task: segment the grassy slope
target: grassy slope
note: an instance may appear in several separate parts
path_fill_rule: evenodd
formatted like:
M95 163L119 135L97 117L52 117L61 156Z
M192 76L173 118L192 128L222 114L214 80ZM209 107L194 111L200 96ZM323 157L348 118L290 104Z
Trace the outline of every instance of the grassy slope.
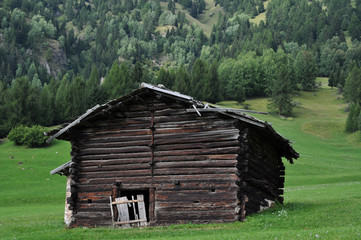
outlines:
M300 104L295 110L295 118L284 119L274 116L254 115L269 122L283 135L295 142L292 144L302 157L293 165L286 163L285 204L260 214L249 217L245 223L197 225L181 225L159 228L117 230L104 228L96 229L75 229L67 230L62 223L65 181L64 177L48 175L48 171L69 160L69 144L64 142L58 142L45 149L28 149L14 146L7 141L0 146L0 239L86 239L212 239L360 239L361 228L360 224L361 178L361 162L360 158L361 148L357 143L350 141L350 137L342 131L346 115L343 111L345 105L331 88L324 86L316 92L302 92L295 100ZM255 99L248 101L252 109L265 111L267 99ZM19 160L24 163L19 165ZM9 156L15 156L12 160Z
M266 21L266 11L258 15L251 19L250 18L250 22L254 23L258 25L262 19L265 23ZM270 1L266 1L265 0L264 5L265 10L267 10L267 9L269 2Z
M207 36L210 36L212 29L213 25L216 24L218 18L218 14L222 11L222 9L218 4L215 8L215 1L213 0L205 0L206 4L206 8L202 14L196 19L191 16L188 11L184 10L180 4L176 3L176 12L181 11L185 13L186 19L190 24L195 24L199 26L204 32ZM167 2L160 2L163 10L167 9ZM162 31L162 28L156 28L160 31Z

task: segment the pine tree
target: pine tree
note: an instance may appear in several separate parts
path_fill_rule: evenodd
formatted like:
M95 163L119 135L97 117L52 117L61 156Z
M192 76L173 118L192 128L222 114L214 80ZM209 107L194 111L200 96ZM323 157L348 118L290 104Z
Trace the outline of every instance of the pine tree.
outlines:
M219 101L220 99L221 94L220 91L220 84L218 74L218 69L217 62L215 61L213 61L209 68L207 75L207 78L210 84L210 88L208 90L208 97L206 94L205 100L211 102L211 103L215 103Z
M39 99L39 113L41 117L38 123L44 126L49 126L53 124L54 114L54 110L52 104L52 99L49 87L46 83L42 89Z
M69 104L69 92L68 94L69 85L68 74L66 74L62 79L58 88L57 89L54 102L55 102L55 106L54 123L58 124L61 123L65 122L70 119Z
M100 79L98 71L96 66L94 65L93 64L89 79L86 82L86 104L87 108L93 107L94 105L103 103L106 99L106 95L102 88L100 86Z
M174 90L184 94L186 94L190 95L190 77L188 72L184 65L181 65L178 69L176 75L174 86Z
M193 65L193 67L191 73L191 95L196 98L199 99L204 100L206 99L209 92L210 86L210 84L207 78L208 67L206 62L205 61L201 59L197 59Z
M346 122L345 127L345 131L348 132L353 132L354 130L354 122L353 124L354 117L355 107L355 103L352 102L350 105L349 110L348 116Z
M312 53L308 51L300 51L297 55L294 65L296 77L296 81L302 85L302 89L306 91L308 91L314 89L316 77L317 77L318 71L317 64L314 58Z
M351 40L360 40L361 38L361 22L358 16L354 13L351 18L351 20L348 28L350 36L351 36Z
M360 113L357 120L357 130L360 131L361 131L361 111Z
M361 71L354 62L353 65L349 68L352 70L350 70L347 78L345 84L343 95L346 100L350 102L361 102L361 80L360 82Z
M106 93L108 99L113 99L120 96L121 92L120 73L120 69L118 64L115 60L109 72L106 76L104 82L102 86L104 90Z
M353 132L354 132L358 130L358 118L360 114L361 110L360 104L356 103L355 106L355 107L352 117L352 124Z
M290 75L290 71L285 64L281 64L277 71L271 91L272 93L270 103L268 106L271 110L276 111L277 111L279 115L290 115L292 112L293 106L292 99L292 95L293 91L292 86Z
M174 83L174 79L172 79L172 77L170 73L167 69L161 68L158 73L158 77L156 81L156 84L163 84L165 87L170 88L172 87Z

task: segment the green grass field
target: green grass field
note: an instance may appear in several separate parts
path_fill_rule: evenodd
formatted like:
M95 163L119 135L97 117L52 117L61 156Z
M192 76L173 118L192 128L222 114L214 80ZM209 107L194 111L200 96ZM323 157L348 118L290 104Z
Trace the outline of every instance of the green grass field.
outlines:
M292 140L294 148L302 155L293 165L286 163L285 204L250 217L243 223L197 225L191 224L139 229L114 229L108 228L86 229L66 229L63 223L63 215L65 195L65 177L49 175L49 171L70 159L70 147L67 142L55 141L51 146L41 149L31 149L15 146L7 140L0 145L0 239L336 239L361 239L361 148L359 134L348 135L342 130L347 115L344 111L345 105L335 91L324 85L316 91L299 93L295 98L297 105L293 118L284 118L268 115L253 115L263 120L270 122L283 136ZM252 110L266 111L267 100L259 98L247 101ZM233 102L220 103L230 107L240 106Z

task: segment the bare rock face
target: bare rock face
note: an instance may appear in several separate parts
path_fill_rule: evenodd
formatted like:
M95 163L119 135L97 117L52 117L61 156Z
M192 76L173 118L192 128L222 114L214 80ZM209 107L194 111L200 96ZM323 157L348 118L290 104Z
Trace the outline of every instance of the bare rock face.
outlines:
M39 63L46 68L48 74L51 74L55 79L60 74L62 70L67 68L66 54L64 50L58 41L51 39L49 39L46 44L43 44L41 52L43 53L39 56Z

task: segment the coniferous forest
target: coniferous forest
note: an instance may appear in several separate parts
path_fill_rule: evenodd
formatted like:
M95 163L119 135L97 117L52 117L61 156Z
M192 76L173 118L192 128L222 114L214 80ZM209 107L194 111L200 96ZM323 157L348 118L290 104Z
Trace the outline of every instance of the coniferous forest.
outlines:
M138 87L141 82L164 85L169 88L192 96L200 100L214 103L225 100L235 100L241 103L251 97L270 97L270 111L283 115L291 115L293 106L292 95L297 90L311 91L317 87L316 76L328 77L330 86L336 88L350 104L349 115L345 128L350 132L361 130L361 0L163 0L62 0L1 0L0 5L0 137L5 137L13 127L21 124L27 126L36 125L51 126L68 121L95 105L120 96ZM263 14L264 19L256 21Z

